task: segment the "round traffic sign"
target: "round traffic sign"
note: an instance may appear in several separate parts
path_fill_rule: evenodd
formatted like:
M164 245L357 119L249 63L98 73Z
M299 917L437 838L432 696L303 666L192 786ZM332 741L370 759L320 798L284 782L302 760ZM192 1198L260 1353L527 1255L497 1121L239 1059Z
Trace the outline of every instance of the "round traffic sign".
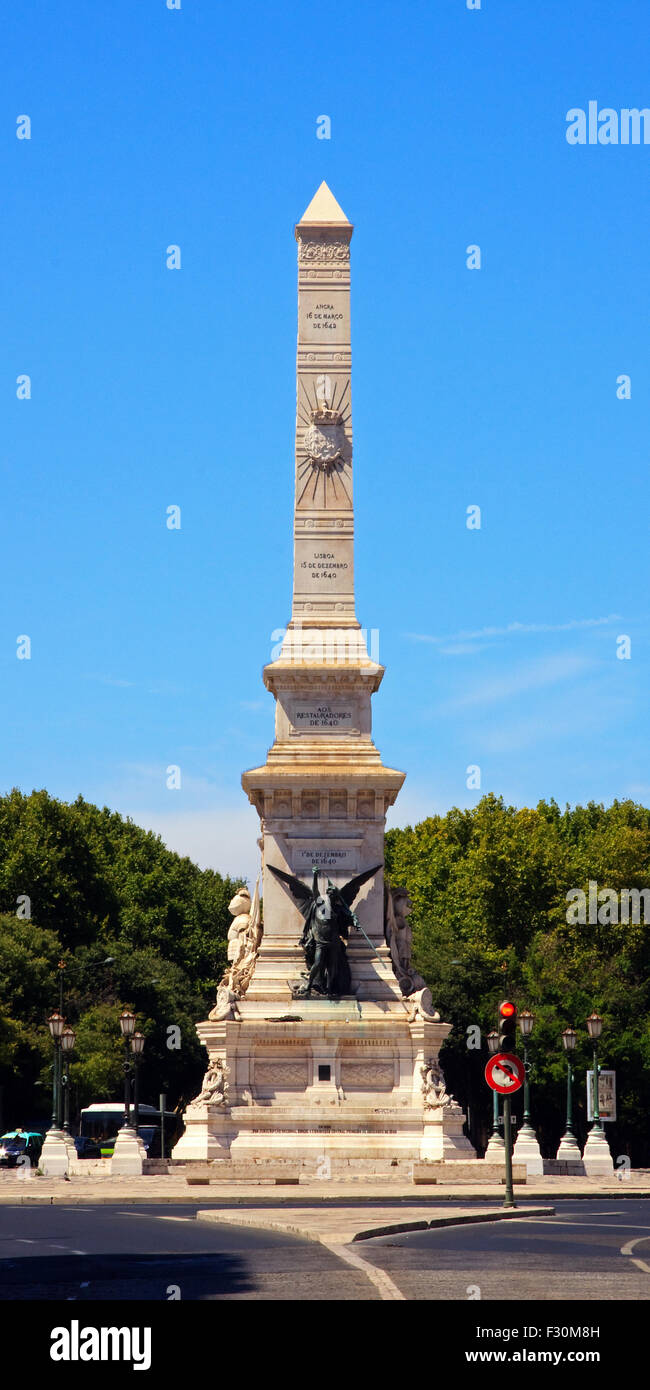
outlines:
M523 1085L525 1074L523 1061L515 1054L499 1053L489 1058L485 1068L485 1078L489 1086L495 1091L503 1095L514 1093Z

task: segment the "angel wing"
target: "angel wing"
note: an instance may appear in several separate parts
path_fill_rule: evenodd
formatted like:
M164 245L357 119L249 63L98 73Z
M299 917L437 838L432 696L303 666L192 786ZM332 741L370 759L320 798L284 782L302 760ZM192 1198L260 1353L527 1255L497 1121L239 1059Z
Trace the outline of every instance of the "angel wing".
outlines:
M284 886L303 916L306 917L313 901L313 891L299 879L280 870L269 864L268 868Z
M358 875L338 890L346 905L351 908L363 884L375 875L383 866L380 864Z

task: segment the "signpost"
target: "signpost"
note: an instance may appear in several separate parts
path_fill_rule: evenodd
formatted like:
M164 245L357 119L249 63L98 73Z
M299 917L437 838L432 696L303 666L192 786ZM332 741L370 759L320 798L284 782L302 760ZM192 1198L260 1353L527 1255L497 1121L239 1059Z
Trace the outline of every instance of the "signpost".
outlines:
M598 1090L598 1098L599 1118L601 1122L615 1122L617 1117L616 1098L616 1071L599 1067ZM587 1116L588 1122L593 1122L594 1075L593 1070L587 1070Z
M512 1169L511 1095L522 1087L525 1077L524 1064L515 1053L500 1052L489 1058L485 1068L485 1078L491 1089L504 1096L504 1131L506 1187L503 1207L514 1207Z
M161 1157L165 1159L165 1119L166 1097L166 1093L160 1093L159 1098L160 1119L161 1141Z

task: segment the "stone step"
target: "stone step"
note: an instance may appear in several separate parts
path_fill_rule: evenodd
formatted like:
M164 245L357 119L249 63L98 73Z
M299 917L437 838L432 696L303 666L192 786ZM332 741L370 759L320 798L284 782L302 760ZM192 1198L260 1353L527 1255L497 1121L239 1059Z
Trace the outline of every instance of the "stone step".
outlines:
M413 1163L413 1181L415 1185L454 1183L505 1183L505 1164L491 1163L479 1160L465 1162L461 1160L443 1161L422 1161ZM526 1165L513 1163L512 1168L513 1182L526 1183L527 1179Z

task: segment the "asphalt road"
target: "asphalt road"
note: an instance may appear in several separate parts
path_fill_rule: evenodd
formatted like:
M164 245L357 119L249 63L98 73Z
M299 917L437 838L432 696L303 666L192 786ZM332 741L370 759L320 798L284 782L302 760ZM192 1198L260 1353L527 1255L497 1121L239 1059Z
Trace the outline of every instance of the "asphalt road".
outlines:
M7 1300L62 1299L78 1302L112 1299L255 1300L379 1300L380 1294L361 1269L351 1267L317 1242L247 1228L196 1223L193 1207L164 1205L157 1207L0 1207L0 1298ZM507 1255L510 1300L650 1299L650 1200L558 1201L556 1216L474 1226L456 1226L355 1243L354 1252L384 1271L406 1300L502 1300L504 1259Z
M363 1253L395 1283L407 1300L503 1300L504 1270L508 1271L508 1300L650 1300L650 1200L628 1199L613 1201L602 1200L555 1201L556 1216L482 1225L449 1227L364 1241Z

